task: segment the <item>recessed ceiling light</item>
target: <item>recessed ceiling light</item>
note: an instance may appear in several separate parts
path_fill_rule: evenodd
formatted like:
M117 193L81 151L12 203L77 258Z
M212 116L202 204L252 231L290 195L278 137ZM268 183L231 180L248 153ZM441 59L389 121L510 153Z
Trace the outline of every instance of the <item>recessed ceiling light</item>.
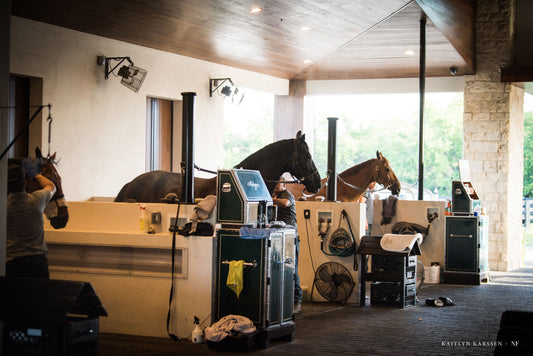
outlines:
M254 7L256 8L252 8L249 12L252 14L257 14L261 12L262 10L262 8L258 7Z
M300 29L300 31L304 32L307 31L311 30L311 27L307 26L302 26Z
M405 53L403 54L409 55L413 55L416 53L412 50L407 50L403 52Z
M305 64L306 64L313 62L309 59L306 59L302 62Z

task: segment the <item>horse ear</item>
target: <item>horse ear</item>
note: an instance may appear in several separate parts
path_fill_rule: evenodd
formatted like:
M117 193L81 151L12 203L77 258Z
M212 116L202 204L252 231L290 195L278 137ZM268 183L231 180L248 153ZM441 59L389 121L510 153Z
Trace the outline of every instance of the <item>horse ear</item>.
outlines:
M51 161L55 161L56 156L56 152L54 152L54 153L50 158Z
M378 151L376 151L377 158L380 160L383 158L382 154Z
M36 157L39 159L43 158L42 155L41 151L38 146L37 148L36 146L35 151Z
M296 139L300 139L301 137L301 130L297 132Z

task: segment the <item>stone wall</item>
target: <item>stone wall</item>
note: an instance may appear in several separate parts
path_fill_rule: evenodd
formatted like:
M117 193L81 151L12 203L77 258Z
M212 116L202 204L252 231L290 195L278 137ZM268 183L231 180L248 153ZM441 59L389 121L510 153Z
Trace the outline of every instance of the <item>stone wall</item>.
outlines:
M524 90L516 85L500 82L500 68L508 65L511 61L514 14L514 0L478 0L476 20L476 75L465 76L464 107L464 158L469 160L472 180L490 220L489 237L489 266L491 270L503 271L518 268L520 263L522 243L521 224L521 208L523 169L523 104Z

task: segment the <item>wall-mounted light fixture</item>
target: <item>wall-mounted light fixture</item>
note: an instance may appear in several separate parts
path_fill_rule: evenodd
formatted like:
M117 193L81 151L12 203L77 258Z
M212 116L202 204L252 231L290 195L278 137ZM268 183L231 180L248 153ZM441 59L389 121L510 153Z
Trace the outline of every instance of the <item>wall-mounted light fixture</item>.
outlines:
M110 74L123 78L120 83L137 93L142 84L147 74L146 70L135 66L132 60L128 57L111 57L97 56L97 65L105 65L105 79L107 80ZM124 65L119 69L117 75L113 72L126 61L130 64L128 65Z
M236 102L239 104L241 103L244 97L244 92L237 87L236 87L231 78L217 78L213 79L210 79L209 87L210 97L212 97L213 93L218 91L219 95L223 95L223 96L231 98L232 102Z

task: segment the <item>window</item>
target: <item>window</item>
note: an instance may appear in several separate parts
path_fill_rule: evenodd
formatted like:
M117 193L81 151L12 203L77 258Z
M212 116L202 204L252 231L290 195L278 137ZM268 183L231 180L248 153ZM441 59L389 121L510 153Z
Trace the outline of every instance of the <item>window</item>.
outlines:
M403 94L357 95L333 96L306 96L306 126L313 129L314 141L312 145L314 161L322 177L327 170L327 150L328 128L327 117L337 117L337 154L336 171L340 172L359 163L376 157L376 151L380 151L390 162L392 167L403 187L416 186L418 178L418 151L419 97L417 93ZM458 161L462 156L463 130L462 126L463 116L463 93L426 93L424 124L424 187L430 197L436 193L441 198L451 195L451 179L458 179Z
M172 152L173 146L173 102L169 100L153 98L147 98L147 148L146 167L147 171L161 170L172 171L172 162L173 156Z
M224 108L224 167L231 168L253 153L262 148L273 141L273 117L274 95L247 89L243 101L239 104L232 102L229 98L225 99Z

